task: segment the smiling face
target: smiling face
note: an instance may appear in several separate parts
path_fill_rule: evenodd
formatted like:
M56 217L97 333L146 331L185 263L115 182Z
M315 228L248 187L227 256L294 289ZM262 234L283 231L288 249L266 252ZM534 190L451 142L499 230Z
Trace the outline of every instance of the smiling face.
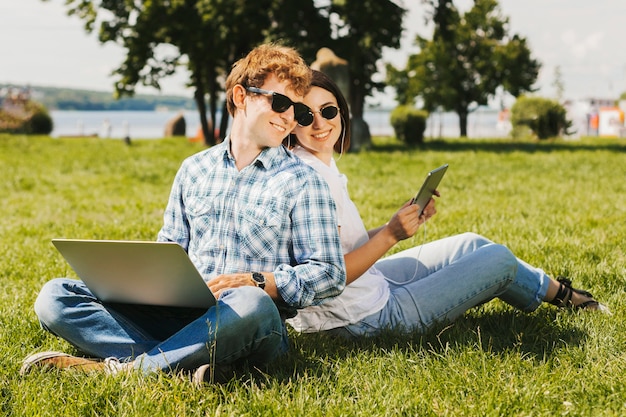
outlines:
M281 113L272 110L272 99L271 95L260 94L247 91L242 85L236 85L233 90L233 100L238 114L233 121L233 131L232 136L240 140L246 140L255 144L258 149L279 146L284 138L293 130L297 123L294 117L294 110L293 105ZM279 81L277 77L271 74L266 79L260 89L275 92L287 96L294 102L301 102L303 98L294 92L287 81Z
M333 154L335 144L340 138L342 128L340 116L338 112L333 118L329 119L323 118L320 111L328 106L338 106L337 100L333 94L327 90L320 87L314 86L304 98L304 102L313 112L314 116L314 120L311 125L304 127L299 125L294 129L294 133L297 137L299 144L325 163L330 164Z

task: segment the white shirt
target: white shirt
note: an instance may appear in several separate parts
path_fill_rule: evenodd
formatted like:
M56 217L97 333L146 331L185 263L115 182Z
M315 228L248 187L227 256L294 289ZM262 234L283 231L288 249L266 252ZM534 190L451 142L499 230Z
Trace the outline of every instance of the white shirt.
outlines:
M347 286L339 296L316 306L307 307L298 311L297 316L287 321L292 327L301 332L314 332L336 328L355 323L364 318L382 309L386 304L389 298L389 286L382 273L372 266L368 271ZM312 167L327 181L337 208L337 213L340 229L340 238L344 255L361 246L369 240L366 228L355 205L351 200L347 188L347 177L339 172L333 158L329 167L301 146L296 146L293 150L295 154Z

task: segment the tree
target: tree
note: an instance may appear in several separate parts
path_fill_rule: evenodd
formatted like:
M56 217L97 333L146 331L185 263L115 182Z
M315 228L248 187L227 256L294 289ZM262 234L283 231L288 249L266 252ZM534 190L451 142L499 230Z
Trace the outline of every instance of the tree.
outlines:
M331 30L327 9L315 6L317 1L307 0L274 0L270 18L272 24L266 29L267 35L267 40L287 43L296 48L307 62L313 62L320 47L331 43Z
M84 20L88 33L97 29L100 42L115 42L128 50L125 61L114 71L116 96L133 95L138 83L160 89L160 81L174 73L180 65L186 66L190 73L189 85L195 89L194 97L199 111L206 144L213 144L214 135L206 116L206 96L209 102L211 126L214 122L220 96L223 92L223 81L233 62L260 43L272 40L295 46L308 62L312 62L320 46L329 46L349 62L350 82L349 97L354 124L365 124L362 118L365 97L375 89L382 89L384 83L372 81L372 76L378 71L377 63L382 58L382 47L399 47L404 9L389 0L331 0L329 5L317 7L315 0L258 0L254 2L242 0L160 0L142 1L120 0L66 0L69 15L75 15ZM223 106L219 134L223 138L229 120ZM369 129L362 142L370 143ZM353 142L358 149L358 135Z
M133 95L138 83L160 89L160 80L175 73L179 65L185 65L190 73L189 85L195 89L194 98L198 108L205 140L209 145L215 143L213 126L225 76L234 62L255 46L265 41L283 36L302 43L305 49L312 50L311 44L329 37L328 23L325 32L312 0L299 0L297 6L288 0L259 0L252 2L241 0L163 0L141 1L119 0L66 0L69 15L76 15L85 21L85 28L89 33L99 27L98 39L102 42L116 42L127 50L126 60L112 73L117 77L115 84L115 96ZM223 139L228 121L228 116L223 106L219 134ZM206 101L208 95L211 123L207 120Z
M555 89L556 97L556 98L559 103L562 102L563 98L564 90L564 84L561 71L560 66L556 66L554 70L554 78L553 85Z
M486 105L500 87L516 97L524 92L531 91L541 66L532 56L525 39L516 35L508 36L508 18L501 16L496 0L475 0L473 8L461 16L450 0L442 0L435 6L434 15L435 28L432 41L417 35L416 42L421 52L410 56L405 69L400 70L388 65L388 83L396 88L398 101L404 104L412 104L417 96L422 100L426 109L431 111L440 106L445 110L455 112L459 115L460 136L467 137L467 120L469 113L480 105Z
M333 0L329 9L329 16L332 23L333 42L331 47L337 55L348 61L350 80L348 98L352 115L352 123L353 129L351 150L357 150L362 147L368 147L371 142L371 138L368 127L363 118L365 98L375 90L382 90L384 83L372 81L373 75L379 71L377 65L382 56L383 47L399 48L402 31L402 21L406 10L389 0Z

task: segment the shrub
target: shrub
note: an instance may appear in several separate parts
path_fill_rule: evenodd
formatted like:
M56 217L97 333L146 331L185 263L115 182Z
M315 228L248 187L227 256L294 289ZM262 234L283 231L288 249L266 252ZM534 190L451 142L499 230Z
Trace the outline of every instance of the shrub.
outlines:
M568 131L572 124L566 117L566 109L556 101L539 97L530 97L520 96L511 108L511 121L513 129L512 133L514 137L519 137L527 134L528 130L539 139L545 139L562 136L569 133Z
M0 132L13 133L36 134L48 135L53 131L53 121L46 108L41 104L31 101L25 101L13 106L8 110L0 108Z
M393 109L390 115L390 122L394 130L396 137L410 146L417 145L423 143L424 137L424 132L426 128L426 121L428 117L428 112L421 110L409 105L401 105Z
M47 135L51 133L53 128L53 122L51 117L46 109L42 105L37 105L30 117L25 121L24 126L25 133L32 134L38 134Z

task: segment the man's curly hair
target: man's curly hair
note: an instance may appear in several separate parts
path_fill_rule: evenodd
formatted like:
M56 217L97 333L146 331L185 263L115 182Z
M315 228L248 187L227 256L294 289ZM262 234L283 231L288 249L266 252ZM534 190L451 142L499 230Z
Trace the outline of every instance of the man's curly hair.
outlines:
M227 107L230 116L234 115L235 108L232 89L237 83L245 87L261 87L268 76L272 74L277 77L279 81L287 81L290 87L297 95L304 96L310 90L311 70L297 51L290 47L273 43L268 43L256 47L245 56L234 64L225 84Z

